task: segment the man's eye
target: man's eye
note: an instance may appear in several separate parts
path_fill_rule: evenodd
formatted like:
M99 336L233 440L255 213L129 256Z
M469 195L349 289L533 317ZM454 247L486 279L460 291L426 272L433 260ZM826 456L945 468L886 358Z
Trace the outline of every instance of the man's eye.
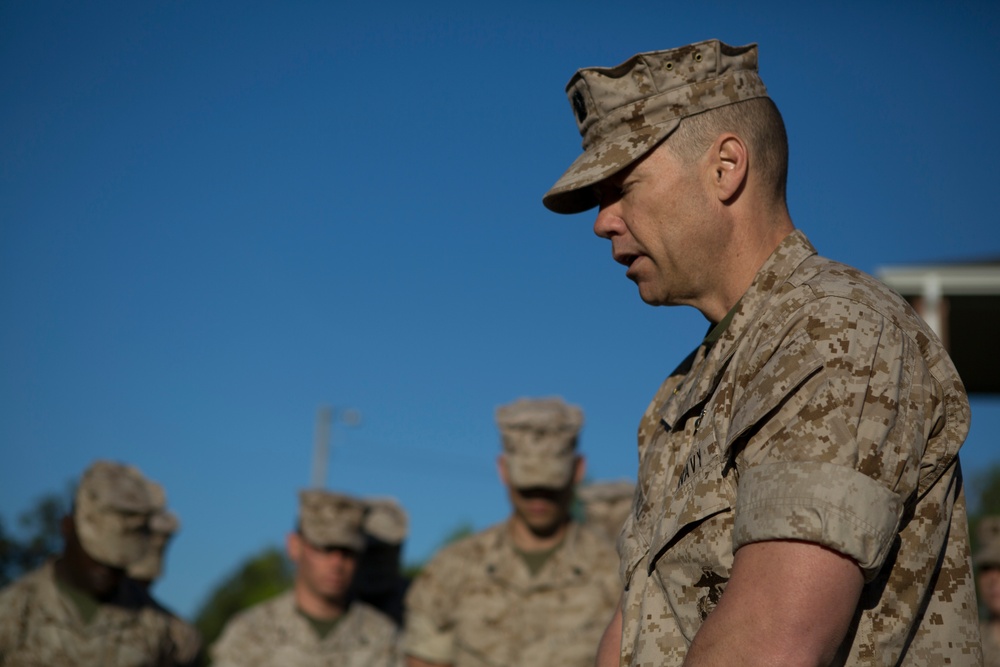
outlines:
M606 183L599 186L595 186L594 189L598 201L605 201L607 198L613 201L622 197L626 193L622 187L615 184Z

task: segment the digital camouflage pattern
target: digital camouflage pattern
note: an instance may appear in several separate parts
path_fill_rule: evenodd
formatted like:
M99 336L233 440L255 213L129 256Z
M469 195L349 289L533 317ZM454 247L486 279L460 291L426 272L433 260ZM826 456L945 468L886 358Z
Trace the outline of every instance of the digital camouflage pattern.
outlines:
M147 538L149 543L144 556L127 567L128 576L140 583L140 588L145 588L145 604L166 617L170 630L170 635L175 648L175 662L181 667L197 664L201 651L202 641L199 631L161 603L149 591L150 585L162 575L166 548L180 527L179 518L167 509L166 494L161 485L147 478L145 482L154 510L148 522L149 533Z
M403 644L404 652L428 662L459 667L592 667L598 643L618 601L621 589L617 576L617 557L611 544L597 531L572 523L562 544L534 577L516 550L506 522L449 546L435 556L412 585L406 599L406 622Z
M523 398L497 408L495 416L500 433L510 483L517 488L565 488L571 481L575 468L577 440L583 423L583 412L579 407L565 403L560 397L546 398Z
M569 81L566 90L583 142L583 152L543 197L544 206L555 212L567 214L585 211L598 204L591 186L631 164L672 133L682 118L740 101L767 96L766 88L757 73L757 48L755 44L734 47L713 39L673 49L639 54L615 67L580 69Z
M628 480L593 482L577 489L577 497L582 505L586 523L603 531L611 540L615 540L630 513L635 490L635 483Z
M732 321L714 344L703 344L662 384L639 426L639 480L632 512L618 541L624 585L622 664L645 667L681 664L696 632L724 593L736 549L754 541L792 539L821 544L857 560L866 581L857 615L835 665L978 665L982 661L969 552L967 521L958 452L969 427L969 406L961 381L936 336L901 298L870 276L817 256L803 233L789 234L766 262L735 309Z
M399 664L396 627L390 619L363 602L353 601L336 626L324 637L320 637L307 620L296 609L293 591L289 591L238 614L228 623L219 639L212 648L213 667L394 667Z
M110 461L98 460L86 469L82 476L75 495L73 517L78 537L87 554L103 564L118 567L125 567L140 560L149 550L149 521L156 509L157 498L152 495L148 480L133 466Z
M169 634L173 647L173 663L178 667L187 667L199 664L203 643L200 632L192 625L180 617L161 603L147 591L145 604L164 617L168 625Z
M180 527L179 519L166 508L166 495L162 485L146 478L145 483L152 502L152 511L148 524L147 548L144 555L139 559L130 563L127 568L128 575L132 578L144 581L152 581L158 579L161 575L166 547Z
M997 629L994 624L983 622L980 626L984 663L984 667L1000 667L1000 638L997 633Z
M301 535L314 547L340 547L350 549L359 553L364 550L365 538L363 528L367 507L361 500L347 495L316 489L301 491L299 495L299 518Z
M407 513L395 498L384 497L386 498L371 498L364 501L367 509L363 523L363 532L370 538L389 545L400 545L407 536L409 526Z
M81 618L76 606L57 587L52 561L0 591L0 665L7 667L143 667L174 665L178 660L170 636L167 618L146 605L141 591L125 579L113 603L101 604L95 616L88 624Z

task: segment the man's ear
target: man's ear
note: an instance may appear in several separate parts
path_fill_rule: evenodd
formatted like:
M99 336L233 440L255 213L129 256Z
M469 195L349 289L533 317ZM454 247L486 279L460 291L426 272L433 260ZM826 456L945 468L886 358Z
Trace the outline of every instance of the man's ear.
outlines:
M719 200L723 202L728 202L738 195L744 186L747 177L749 164L749 151L745 141L738 135L731 133L725 133L718 136L710 152L710 162L712 185Z
M297 532L290 532L286 539L286 550L291 561L297 564L300 560L303 547L302 538Z

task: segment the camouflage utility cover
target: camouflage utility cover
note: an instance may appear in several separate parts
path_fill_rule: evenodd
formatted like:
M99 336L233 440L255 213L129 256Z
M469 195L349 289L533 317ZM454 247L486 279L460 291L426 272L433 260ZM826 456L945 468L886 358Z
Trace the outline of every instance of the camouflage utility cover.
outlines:
M982 640L984 667L1000 667L1000 628L997 628L995 623L983 622L980 626Z
M395 498L384 497L386 498L372 498L365 501L367 508L363 524L363 532L370 538L389 545L401 545L408 533L408 517L406 512Z
M793 232L774 250L735 309L732 322L713 346L702 345L664 382L643 417L639 430L639 482L633 509L618 541L624 583L622 664L646 667L681 664L695 635L724 592L737 548L755 541L791 539L821 544L857 560L866 580L859 611L835 665L977 665L982 662L962 480L957 454L969 428L969 407L961 381L938 339L903 300L868 275L817 256L802 232Z
M583 142L583 152L543 198L544 205L554 212L568 214L581 212L598 205L591 186L622 169L641 157L675 130L682 118L741 101L767 96L767 91L757 72L757 48L755 44L734 47L713 39L673 49L639 54L615 67L581 69L569 81L566 90Z
M154 581L161 576L163 569L163 564L166 547L180 527L180 522L176 515L167 509L165 491L161 485L151 480L146 479L147 489L153 501L154 510L148 522L149 536L148 547L144 556L137 561L130 563L127 569L128 575L133 578L144 581Z
M575 466L577 441L583 422L583 412L579 407L565 403L560 397L523 399L498 407L495 415L500 434L510 482L514 486L520 488L564 488L571 482Z
M74 522L79 539L86 553L98 562L115 567L125 567L141 559L149 548L149 520L157 508L158 500L145 477L135 467L115 462L99 460L93 463L82 475L74 500Z
M304 490L299 493L300 507L299 519L301 534L313 547L342 547L358 552L363 551L365 546L364 522L367 509L365 504L359 499L347 495L321 490Z
M616 574L618 559L608 539L586 527L572 523L564 542L533 578L510 538L509 525L503 523L446 548L434 557L411 587L406 600L406 622L403 645L405 653L432 663L464 667L592 667L598 643L619 599L620 587Z
M288 591L273 599L257 605L236 616L228 623L219 639L212 648L213 667L393 667L399 664L396 627L390 619L365 603L354 601L330 633L321 638L306 619L296 610L294 592Z
M85 624L74 604L61 593L56 583L53 566L50 562L0 591L0 665L43 666L143 667L173 665L179 661L172 641L167 617L146 604L141 591L125 582L113 603L100 605L95 618Z

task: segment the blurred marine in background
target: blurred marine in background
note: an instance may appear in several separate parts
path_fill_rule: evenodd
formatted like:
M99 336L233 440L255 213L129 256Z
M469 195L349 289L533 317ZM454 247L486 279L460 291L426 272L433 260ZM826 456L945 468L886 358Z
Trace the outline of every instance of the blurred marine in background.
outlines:
M504 448L498 462L499 474L514 510L507 521L451 545L437 554L415 580L406 597L404 649L409 667L445 665L453 667L590 667L594 661L600 635L613 611L619 595L616 553L604 534L572 520L570 510L575 486L584 477L584 460L575 450L583 417L581 410L556 398L523 399L497 409L496 417Z
M370 605L354 598L352 589L359 562L363 557L365 546L364 523L367 507L360 499L319 489L300 492L298 529L287 537L287 551L296 568L293 589L240 613L227 624L211 651L214 667L388 667L397 664L397 627L390 618Z
M149 523L149 546L144 557L128 566L127 574L146 595L147 604L158 610L169 619L170 632L175 648L175 661L179 667L185 667L199 664L202 643L200 634L195 628L159 602L151 593L152 584L163 575L166 548L180 526L179 518L166 508L166 495L162 487L155 482L147 479L147 487L155 508Z
M577 494L583 509L584 518L587 524L603 531L612 542L616 541L631 510L635 489L635 483L627 480L595 482L581 486Z
M72 512L62 520L63 553L0 591L0 665L48 665L64 667L128 667L177 665L175 646L171 637L169 617L148 604L144 591L126 576L126 568L144 558L150 548L150 522L157 509L157 501L150 493L148 482L134 466L98 460L85 471L76 491Z
M373 498L366 500L367 510L363 528L366 539L365 553L359 564L355 580L357 598L373 606L389 616L397 625L401 625L403 614L403 601L409 582L402 574L401 552L408 530L408 518L402 506L393 498Z
M979 546L974 557L974 561L978 572L978 581L982 604L986 612L986 619L980 624L985 667L1000 667L1000 517L984 517L979 523L977 536Z

